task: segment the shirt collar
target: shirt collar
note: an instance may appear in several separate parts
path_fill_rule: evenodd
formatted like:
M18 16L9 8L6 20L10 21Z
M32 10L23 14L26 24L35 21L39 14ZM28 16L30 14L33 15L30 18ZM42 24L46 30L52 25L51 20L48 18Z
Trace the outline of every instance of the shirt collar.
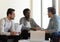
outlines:
M56 13L53 17L53 18L50 19L54 19L56 17Z
M9 22L13 21L11 19L11 21L7 19L9 18L6 17L6 20Z

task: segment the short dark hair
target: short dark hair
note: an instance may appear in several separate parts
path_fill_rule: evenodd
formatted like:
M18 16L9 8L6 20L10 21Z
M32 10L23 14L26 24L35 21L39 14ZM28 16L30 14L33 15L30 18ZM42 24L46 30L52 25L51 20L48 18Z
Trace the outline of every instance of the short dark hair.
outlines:
M56 9L53 7L48 7L48 12L52 12L52 14L56 14Z
M15 12L15 9L9 8L7 11L7 16L13 12L14 10Z
M26 12L31 10L29 8L25 8L23 11L24 16Z

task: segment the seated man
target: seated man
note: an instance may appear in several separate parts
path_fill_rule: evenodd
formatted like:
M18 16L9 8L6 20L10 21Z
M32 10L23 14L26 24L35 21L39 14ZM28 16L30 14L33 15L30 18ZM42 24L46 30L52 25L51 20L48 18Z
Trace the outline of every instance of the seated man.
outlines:
M10 7L7 11L7 17L0 19L0 39L2 39L3 42L7 42L7 37L3 36L5 37L1 37L3 35L16 35L15 29L14 28L14 24L12 20L14 20L15 16L15 10L11 8Z
M58 27L57 31L54 36L55 40L54 42L60 42L60 16L57 16L58 23Z
M48 14L49 18L51 18L47 29L44 31L46 31L46 35L45 39L48 40L48 38L49 38L53 39L54 33L57 32L58 26L57 16L55 15L56 13L56 11L54 7L49 7L48 10Z
M22 38L24 38L28 36L28 31L31 30L40 30L41 29L35 22L32 18L30 18L31 13L30 15L31 12L30 9L27 8L23 10L23 15L26 17L22 17L20 20L20 24L24 25L22 27L22 32L25 33L21 35L25 36ZM25 35L25 34L26 34L27 35Z

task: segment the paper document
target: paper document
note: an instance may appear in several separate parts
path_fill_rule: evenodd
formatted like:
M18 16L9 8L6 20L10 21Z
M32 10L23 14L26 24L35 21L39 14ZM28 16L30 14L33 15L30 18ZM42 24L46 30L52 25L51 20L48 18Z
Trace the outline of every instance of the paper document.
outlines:
M21 25L18 25L17 29L16 27L16 32L21 32L22 27L22 23Z

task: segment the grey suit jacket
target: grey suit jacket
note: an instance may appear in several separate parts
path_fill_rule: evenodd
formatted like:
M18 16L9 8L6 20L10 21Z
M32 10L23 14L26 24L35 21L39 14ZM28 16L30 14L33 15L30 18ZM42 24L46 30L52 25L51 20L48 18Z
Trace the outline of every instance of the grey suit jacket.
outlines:
M25 25L21 28L23 29L30 30L30 29L26 27L27 22L25 18L26 17L22 17L20 20L20 24L21 24ZM30 24L32 28L37 27L39 27L36 23L31 17L30 20Z
M58 28L58 24L57 17L55 14L54 17L50 19L49 24L47 30L49 30L50 33L57 32Z

